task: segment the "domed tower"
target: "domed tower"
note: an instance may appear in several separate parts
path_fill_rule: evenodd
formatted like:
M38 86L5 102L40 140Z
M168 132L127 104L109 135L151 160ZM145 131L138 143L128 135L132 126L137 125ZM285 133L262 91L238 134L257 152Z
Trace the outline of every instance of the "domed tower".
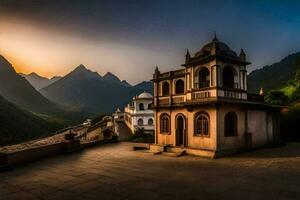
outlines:
M183 65L188 73L186 78L190 83L187 87L188 90L208 88L213 87L227 89L233 89L238 90L247 91L246 68L250 63L246 61L246 53L242 50L239 56L226 44L222 42L215 36L212 41L202 47L194 56L187 59Z

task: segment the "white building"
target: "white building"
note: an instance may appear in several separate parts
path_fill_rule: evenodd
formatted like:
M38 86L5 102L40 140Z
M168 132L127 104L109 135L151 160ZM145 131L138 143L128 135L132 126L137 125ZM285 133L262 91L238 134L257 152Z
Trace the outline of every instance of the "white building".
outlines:
M153 134L154 132L155 126L154 117L154 113L151 109L151 105L153 100L153 96L146 92L144 92L139 95L134 97L133 96L133 101L125 107L124 116L126 125L131 129L133 133L137 130L140 129L144 129L145 133L149 133Z

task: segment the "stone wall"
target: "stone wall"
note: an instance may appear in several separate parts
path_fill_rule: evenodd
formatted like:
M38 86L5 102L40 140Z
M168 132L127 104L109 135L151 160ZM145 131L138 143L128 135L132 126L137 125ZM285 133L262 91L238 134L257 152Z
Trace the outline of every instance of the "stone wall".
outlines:
M0 165L18 165L30 162L41 159L47 157L55 155L62 152L63 150L63 143L56 143L58 144L53 144L45 146L34 148L24 150L20 151L5 153L0 153Z

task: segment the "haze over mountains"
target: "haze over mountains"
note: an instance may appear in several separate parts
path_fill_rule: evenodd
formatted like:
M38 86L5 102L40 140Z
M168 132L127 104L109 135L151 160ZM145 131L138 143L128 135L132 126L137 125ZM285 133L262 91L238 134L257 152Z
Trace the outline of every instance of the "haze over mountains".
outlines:
M125 81L121 81L118 77L111 73L108 73L102 77L98 73L90 71L81 65L64 77L56 77L52 79L44 78L34 73L27 75L21 75L16 72L13 67L4 57L0 55L0 145L18 142L40 136L50 134L63 127L81 122L88 117L93 117L105 113L109 114L118 106L122 107L128 103L134 95L144 91L152 92L152 82L144 82L133 87ZM36 89L45 87L47 88L42 89L44 96Z
M131 101L132 97L144 91L152 93L153 86L151 81L146 81L134 86L132 86L125 81L121 81L117 76L109 72L102 77L98 73L90 71L83 65L79 65L77 68L56 82L40 90L40 91L44 96L52 101L63 105L72 107L73 109L82 110L95 114L104 113L111 113L118 107L122 108Z
M34 72L31 73L26 75L27 74L20 73L20 75L24 77L27 81L29 81L32 86L37 90L39 90L47 86L48 86L57 81L62 77L58 76L55 76L50 79L43 77L39 75Z
M11 64L2 56L0 56L0 95L2 96L10 102L15 104L20 107L31 111L37 113L47 115L52 114L54 115L63 112L63 109L59 106L50 101L42 95L24 78L18 74L16 72Z

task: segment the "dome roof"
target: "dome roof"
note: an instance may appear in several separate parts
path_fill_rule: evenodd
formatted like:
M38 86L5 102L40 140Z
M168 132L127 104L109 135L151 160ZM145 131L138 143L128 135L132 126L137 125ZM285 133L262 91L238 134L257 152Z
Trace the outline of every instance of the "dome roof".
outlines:
M212 51L214 47L218 53L222 55L232 56L233 57L237 57L237 56L236 52L232 51L227 44L224 43L219 41L217 38L214 38L211 42L203 46L201 50L196 53L194 57L196 57L195 58L204 56L209 55L211 55L211 51Z
M154 97L149 93L145 92L144 92L140 94L139 94L137 98L149 98L149 99Z

